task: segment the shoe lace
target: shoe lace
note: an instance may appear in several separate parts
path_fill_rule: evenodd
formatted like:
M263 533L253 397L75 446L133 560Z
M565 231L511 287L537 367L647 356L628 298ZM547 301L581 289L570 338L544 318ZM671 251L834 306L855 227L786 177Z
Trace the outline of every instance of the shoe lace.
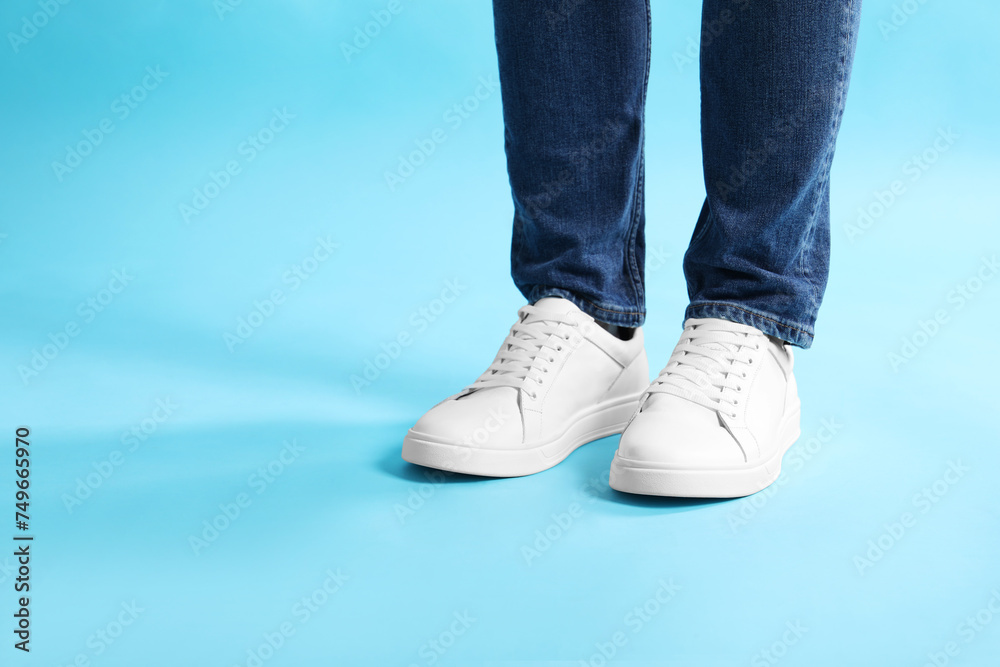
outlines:
M542 311L530 304L519 309L519 321L513 325L493 363L468 389L473 390L500 387L511 387L524 390L531 399L537 398L537 387L544 385L546 376L562 351L577 345L582 338L573 334L580 328L580 323L567 315ZM526 386L528 380L535 386L531 391Z
M737 416L736 408L750 367L756 362L755 352L761 349L766 340L764 334L752 327L729 322L715 321L710 323L687 323L681 338L666 366L648 390L649 394L663 393L680 397L733 418Z

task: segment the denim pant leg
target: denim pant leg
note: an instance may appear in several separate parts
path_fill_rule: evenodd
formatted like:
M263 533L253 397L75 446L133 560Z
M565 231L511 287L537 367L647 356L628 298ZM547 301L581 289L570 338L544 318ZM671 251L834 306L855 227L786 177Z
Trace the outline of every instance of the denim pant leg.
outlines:
M546 296L563 296L600 321L623 326L639 326L644 320L643 120L649 62L649 0L494 0L494 16L505 129L505 149L514 205L511 270L515 284L530 302Z
M828 278L830 238L829 211L829 172L849 82L862 0L704 0L701 54L702 139L707 197L683 262L690 301L685 317L717 317L757 327L766 333L805 348L812 344L815 321Z

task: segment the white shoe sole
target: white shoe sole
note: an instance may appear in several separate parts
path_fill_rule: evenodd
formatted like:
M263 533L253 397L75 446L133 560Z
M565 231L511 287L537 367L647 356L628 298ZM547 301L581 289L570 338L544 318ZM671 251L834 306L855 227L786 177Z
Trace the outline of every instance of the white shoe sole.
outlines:
M482 448L440 440L430 435L409 430L403 441L402 458L408 462L441 470L488 477L515 477L533 474L549 469L562 461L580 446L595 440L621 433L634 413L642 392L631 396L604 402L578 414L563 433L547 442L522 449L498 449Z
M761 463L748 467L704 469L682 468L626 459L616 453L611 466L609 484L614 490L636 494L684 498L737 498L754 494L771 485L780 476L782 457L800 436L800 411L796 410L786 418L779 432L780 446L771 458Z

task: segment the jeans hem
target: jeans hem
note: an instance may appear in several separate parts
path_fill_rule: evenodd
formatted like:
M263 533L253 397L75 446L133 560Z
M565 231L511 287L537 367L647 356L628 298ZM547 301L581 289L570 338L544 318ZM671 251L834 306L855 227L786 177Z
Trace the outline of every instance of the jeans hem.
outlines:
M569 300L588 315L601 322L613 325L632 328L639 327L643 324L646 314L644 309L634 310L629 310L622 308L608 307L608 304L598 305L567 290L553 287L534 286L526 297L531 304L543 298L550 297L560 297Z
M717 318L754 327L766 334L780 339L796 346L807 349L812 345L814 338L814 333L811 325L803 325L796 323L790 323L772 315L748 308L740 305L722 302L694 302L687 307L684 318Z

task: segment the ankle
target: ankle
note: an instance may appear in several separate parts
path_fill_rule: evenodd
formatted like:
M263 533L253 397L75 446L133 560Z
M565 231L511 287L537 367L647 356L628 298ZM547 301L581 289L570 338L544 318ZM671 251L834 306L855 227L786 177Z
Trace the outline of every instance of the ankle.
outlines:
M607 332L619 339L625 341L631 340L635 332L635 328L624 327L595 320L596 323Z

